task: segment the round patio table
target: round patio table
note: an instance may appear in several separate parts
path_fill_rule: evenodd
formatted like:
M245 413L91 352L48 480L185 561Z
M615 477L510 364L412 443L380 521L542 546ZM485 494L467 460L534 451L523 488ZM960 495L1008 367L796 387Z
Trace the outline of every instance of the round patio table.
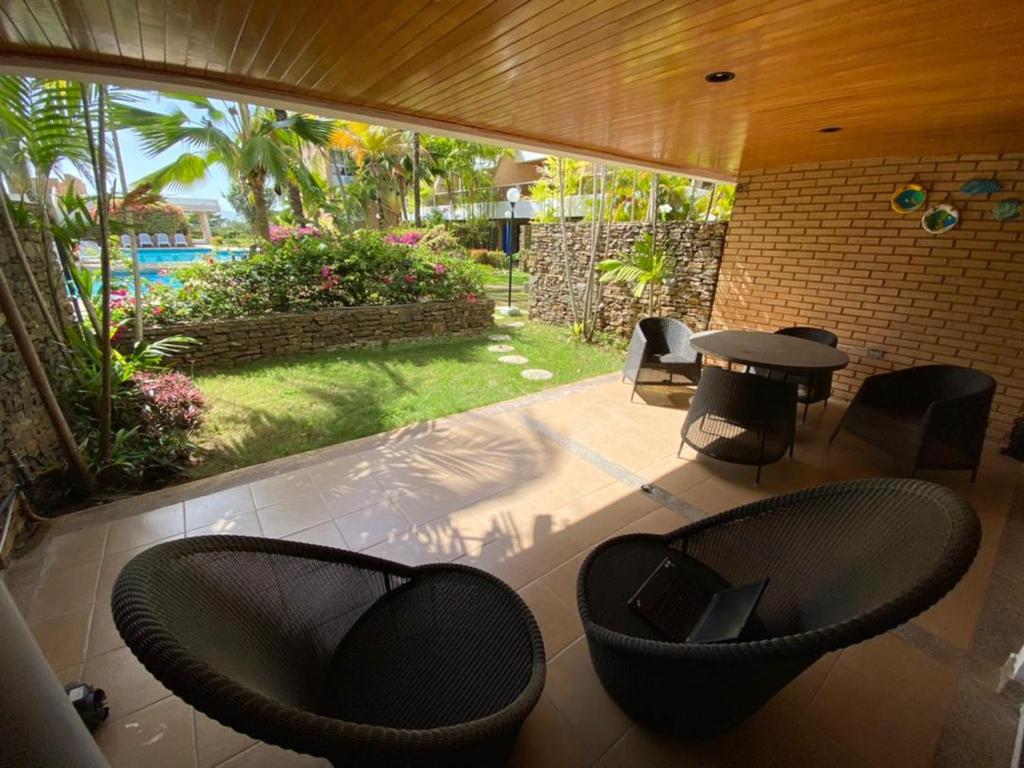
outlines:
M708 355L728 361L755 367L804 374L838 370L849 364L848 356L839 350L821 343L779 334L757 331L742 331L725 330L696 333L689 339L692 347Z

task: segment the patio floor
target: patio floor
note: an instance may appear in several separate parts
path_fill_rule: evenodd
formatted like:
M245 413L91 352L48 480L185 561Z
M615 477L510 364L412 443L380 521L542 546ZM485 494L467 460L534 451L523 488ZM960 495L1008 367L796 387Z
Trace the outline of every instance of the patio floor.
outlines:
M48 659L62 680L83 679L108 691L112 716L96 737L113 766L313 766L327 763L253 742L195 712L152 679L123 646L110 618L109 593L119 569L134 555L159 541L211 533L231 533L314 541L412 563L453 559L489 570L513 585L532 608L544 634L550 668L544 696L521 734L513 766L773 766L951 766L962 724L957 705L967 674L978 678L975 637L1021 466L990 451L975 486L963 472L931 476L967 495L981 516L984 532L980 555L963 582L945 599L910 625L821 660L731 735L714 743L676 744L637 727L609 701L592 671L575 604L576 571L590 547L622 531L669 531L699 514L710 514L761 497L836 480L896 473L886 458L846 435L830 450L823 445L843 406L812 407L810 419L799 429L796 456L766 468L760 488L753 485L753 470L698 458L689 450L676 459L682 411L629 401L629 388L615 376L604 376L499 405L164 490L61 519L36 551L18 561L4 577ZM649 481L690 504L661 506L636 488ZM686 395L674 395L676 407L685 407Z

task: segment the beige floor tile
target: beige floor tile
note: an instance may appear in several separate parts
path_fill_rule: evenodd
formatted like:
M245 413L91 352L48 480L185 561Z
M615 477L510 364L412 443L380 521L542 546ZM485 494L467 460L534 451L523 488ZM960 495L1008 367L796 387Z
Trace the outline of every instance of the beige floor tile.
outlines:
M330 460L309 467L307 471L314 484L318 489L323 490L334 488L356 486L367 481L371 481L376 484L374 477L376 465L380 464L381 458L380 452L366 451Z
M294 472L278 475L250 483L250 489L256 509L259 509L284 502L316 489L311 477L307 471L299 470Z
M40 577L27 617L30 624L38 623L69 613L79 611L92 605L100 569L100 560L84 564L46 572Z
M413 526L390 501L386 500L336 519L335 523L340 531L347 545L353 550L362 550L385 541L392 536L408 531Z
M334 520L329 520L326 522L284 537L288 540L320 545L340 549L349 549Z
M256 509L249 486L241 485L212 494L185 501L186 530L204 528L226 520L248 515Z
M84 665L78 664L55 672L57 678L61 685L65 686L71 683L83 682L83 675Z
M836 651L825 655L807 669L780 691L777 696L797 710L803 712L810 704L840 656L840 652Z
M444 483L431 483L409 490L403 490L392 494L392 501L409 521L414 524L427 523L446 516L471 504L485 497L485 492L478 484L467 488L452 487Z
M92 619L89 631L86 658L93 658L125 646L124 642L116 628L113 620L109 595L104 596L98 596L92 612Z
M620 738L598 763L599 768L675 768L683 766L699 766L703 768L750 768L769 765L795 726L796 712L777 699L773 699L746 721L728 733L706 741L683 741L656 734L636 725Z
M577 605L577 582L580 569L590 550L579 553L550 571L542 577L542 581L547 585L558 598L575 609Z
M110 717L112 721L124 718L169 696L170 692L154 678L132 654L130 650L124 647L88 660L85 665L84 675L92 685L102 688L107 692L110 709Z
M683 517L679 512L660 506L616 532L616 535L623 535L631 533L644 533L665 534L676 530L688 524L689 520Z
M113 768L139 768L144 765L163 768L193 768L195 764L195 752L191 708L177 697L170 697L129 716L108 722L97 732L96 741Z
M509 768L585 768L593 763L599 753L582 739L565 717L550 701L545 694L524 724L508 764Z
M331 519L326 506L318 491L310 491L294 496L286 501L259 509L257 513L264 535L271 538L280 538L320 524Z
M47 661L53 669L58 670L81 664L85 659L85 651L91 613L91 608L87 607L72 613L65 614L57 618L34 624L30 628L35 639Z
M262 743L257 745L221 764L225 768L330 768L330 764L325 760L307 755L302 755L293 751Z
M375 478L368 477L352 483L341 484L321 489L321 494L332 517L338 518L346 516L363 509L381 504L389 500L390 494L383 489Z
M197 768L211 768L239 754L255 745L255 740L221 724L200 712L194 710L195 726L195 737L197 760Z
M770 768L872 768L874 764L867 758L846 744L842 744L829 736L804 718L800 718L793 736L784 740L779 752L771 763Z
M44 560L44 570L54 570L81 565L101 559L103 555L109 527L105 524L99 524L75 532L57 536L50 541Z
M955 685L956 672L890 636L884 636L845 650L818 691L806 713L808 719L832 738L863 754L877 765L905 768L925 767L930 764Z
M237 517L222 518L209 525L193 529L187 532L186 536L190 538L198 536L215 535L228 535L262 537L263 533L256 512L251 512Z
M439 554L435 546L428 538L419 536L415 531L410 531L370 547L364 551L373 556L409 565L417 565L440 562L443 558Z
M542 580L537 580L520 589L519 593L530 609L538 623L544 642L547 660L552 659L569 645L582 635L583 629L576 607L565 604Z
M151 544L185 532L183 504L177 504L119 520L111 523L107 540L106 553L111 554Z
M614 703L605 692L593 670L585 639L581 637L549 662L546 695L588 745L599 754L608 750L630 726L631 721Z

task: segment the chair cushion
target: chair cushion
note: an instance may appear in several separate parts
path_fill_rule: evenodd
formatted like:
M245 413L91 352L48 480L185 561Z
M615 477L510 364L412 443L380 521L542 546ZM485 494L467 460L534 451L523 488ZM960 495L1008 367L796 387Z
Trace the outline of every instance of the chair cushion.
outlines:
M658 361L663 364L696 364L696 362L692 356L676 353L667 353L655 356Z
M379 599L355 624L337 648L328 672L320 713L349 722L405 729L426 729L468 722L497 712L513 702L531 680L534 653L526 617L516 595L508 587L477 574L455 571L423 574Z

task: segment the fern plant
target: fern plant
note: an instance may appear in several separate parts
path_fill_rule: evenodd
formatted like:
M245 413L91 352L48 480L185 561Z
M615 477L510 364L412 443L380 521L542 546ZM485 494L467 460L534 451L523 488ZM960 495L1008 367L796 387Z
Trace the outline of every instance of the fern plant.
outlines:
M664 249L656 246L651 233L648 232L636 243L631 251L616 258L603 260L596 265L597 271L603 274L599 280L603 283L621 283L633 285L633 295L640 300L647 292L648 300L648 310L653 311L656 298L662 286L672 273L674 266L674 258Z

